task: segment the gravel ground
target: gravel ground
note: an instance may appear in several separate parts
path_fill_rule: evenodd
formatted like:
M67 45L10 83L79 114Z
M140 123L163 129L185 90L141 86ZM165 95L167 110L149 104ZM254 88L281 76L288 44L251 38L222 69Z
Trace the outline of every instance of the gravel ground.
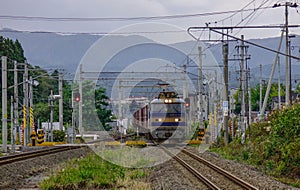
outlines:
M282 183L277 181L273 178L264 174L264 173L255 168L255 167L234 161L228 160L221 158L218 154L209 152L198 148L193 148L189 147L188 149L220 167L239 177L253 185L259 189L270 190L299 190L299 188L295 188ZM150 177L151 184L152 189L204 189L199 184L195 178L190 174L180 165L176 161L172 160L162 164L154 167L151 178Z
M19 162L0 167L0 190L23 189L38 189L37 184L54 170L57 166L63 162L73 158L78 158L86 155L92 151L88 147L76 150L69 150L68 153L60 153ZM175 161L172 159L161 164L151 168L152 173L148 180L151 185L152 189L158 190L163 189L196 189L207 189L206 186L201 183L191 174ZM188 148L218 166L247 181L260 189L281 189L279 190L288 189L295 190L300 188L294 188L279 182L261 172L253 167L234 161L222 159L219 155L215 153L205 152L196 148Z
M38 183L43 179L60 164L70 159L75 158L79 158L84 156L92 151L88 148L84 147L79 149L69 150L66 152L62 152L55 154L40 157L26 160L2 166L1 165L0 172L0 190L25 189L38 189Z

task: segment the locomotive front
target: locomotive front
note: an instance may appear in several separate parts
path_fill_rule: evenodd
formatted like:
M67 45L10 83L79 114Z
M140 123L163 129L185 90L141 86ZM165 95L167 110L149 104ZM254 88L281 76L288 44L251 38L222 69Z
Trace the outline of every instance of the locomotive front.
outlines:
M176 93L172 92L161 92L158 97L158 98L153 100L150 104L150 122L149 127L151 135L154 140L162 140L171 139L180 140L184 139L185 135L186 127L186 118L185 103L183 99L179 98Z

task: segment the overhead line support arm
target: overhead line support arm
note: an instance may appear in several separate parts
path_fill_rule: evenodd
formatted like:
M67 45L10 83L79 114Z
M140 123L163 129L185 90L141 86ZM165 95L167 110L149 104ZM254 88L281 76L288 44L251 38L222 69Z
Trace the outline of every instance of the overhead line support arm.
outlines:
M198 40L191 32L191 30L209 29L209 30L219 34L224 35L233 39L241 41L266 50L276 53L281 54L279 55L287 56L294 59L299 60L300 60L300 57L298 57L291 55L287 55L287 54L261 45L236 37L232 35L228 34L218 31L220 29L236 29L247 28L251 29L260 28L281 28L286 27L283 25L276 25L272 26L237 26L219 27L208 27L210 26L202 27L189 27L187 30L188 34L192 36L194 39ZM300 27L300 25L289 25L288 27L294 28L297 27L297 28Z

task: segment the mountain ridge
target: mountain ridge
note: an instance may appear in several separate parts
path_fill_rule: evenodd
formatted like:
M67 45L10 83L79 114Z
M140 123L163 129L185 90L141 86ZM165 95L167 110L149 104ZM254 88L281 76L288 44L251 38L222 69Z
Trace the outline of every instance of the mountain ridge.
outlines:
M78 65L88 49L99 39L103 36L99 35L87 34L74 34L64 35L55 33L33 32L20 32L9 29L0 29L0 35L7 38L18 39L23 47L25 56L30 64L44 68L51 68L62 69L67 73L75 73ZM249 65L252 75L250 76L254 79L254 83L257 83L259 76L259 65L263 64L263 78L268 78L270 74L271 68L275 58L275 53L263 50L262 50L249 44L248 53L250 56ZM279 37L271 37L273 38L251 39L249 41L276 50L279 42ZM218 64L222 66L222 48L221 43L210 46L210 50L214 56ZM292 59L292 78L300 80L300 77L296 75L300 72L300 63ZM187 42L174 43L178 46L185 48L194 48L196 41L185 41ZM236 45L240 45L236 42L230 42L229 45L230 59L232 59L236 53L234 50ZM234 74L238 67L238 61L229 61L229 71ZM291 39L291 44L292 48L295 44L300 44L300 36L294 36L296 37ZM284 75L285 69L285 58L281 55L281 75ZM291 51L292 55L300 57L300 49L297 53L297 47L293 48L295 49ZM234 82L236 77L232 76L230 82ZM114 40L118 40L119 36L114 36ZM282 46L281 51L284 52L284 47ZM277 74L274 74L274 78L277 78ZM108 44L112 46L115 44Z

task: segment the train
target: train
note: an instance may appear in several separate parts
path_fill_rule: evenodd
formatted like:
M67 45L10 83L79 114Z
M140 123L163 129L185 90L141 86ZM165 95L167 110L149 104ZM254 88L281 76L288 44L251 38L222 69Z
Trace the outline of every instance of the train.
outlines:
M148 104L137 110L133 114L133 126L137 128L140 133L144 133L146 137L150 138L157 141L165 140L169 139L178 140L184 140L186 136L187 125L186 118L186 109L184 100L178 96L178 94L172 91L163 91L159 93L158 97L154 99Z

